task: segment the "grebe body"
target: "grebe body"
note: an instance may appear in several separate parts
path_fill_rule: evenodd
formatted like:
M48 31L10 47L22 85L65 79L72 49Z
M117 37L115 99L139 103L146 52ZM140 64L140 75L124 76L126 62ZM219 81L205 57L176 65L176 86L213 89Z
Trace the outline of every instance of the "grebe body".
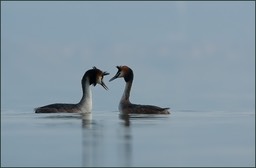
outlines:
M103 81L103 77L106 75L109 75L109 73L105 72L103 72L95 67L92 67L94 68L87 71L86 71L81 81L82 87L83 95L79 103L75 104L70 104L60 103L52 104L36 108L35 111L35 113L62 113L60 112L67 113L90 113L92 109L92 95L90 85L92 85L96 86L96 84L98 84L102 85L103 88L107 90L108 89L106 85L105 85Z
M149 105L145 105L135 104L131 103L129 99L134 75L132 69L127 66L116 66L118 70L118 71L114 77L109 80L109 81L113 81L115 79L120 78L124 78L124 79L126 83L124 91L118 107L120 112L127 114L133 113L140 114L170 114L169 109L170 108L162 108L157 106Z

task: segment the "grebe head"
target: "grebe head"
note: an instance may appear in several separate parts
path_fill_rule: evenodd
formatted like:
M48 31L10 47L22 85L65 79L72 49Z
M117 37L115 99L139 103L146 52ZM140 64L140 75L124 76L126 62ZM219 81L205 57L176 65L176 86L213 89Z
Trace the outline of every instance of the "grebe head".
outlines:
M91 85L92 83L95 87L97 85L95 84L100 84L103 88L107 90L108 88L103 81L103 79L105 75L109 75L109 73L108 73L104 71L104 72L99 69L97 69L94 65L93 69L88 70L84 75L82 79L82 85L84 86L86 80L89 79L89 84Z
M109 80L110 81L112 81L117 78L121 78L123 77L126 82L134 80L133 79L133 73L132 69L131 69L127 66L117 66L115 67L119 70L118 71L114 77Z

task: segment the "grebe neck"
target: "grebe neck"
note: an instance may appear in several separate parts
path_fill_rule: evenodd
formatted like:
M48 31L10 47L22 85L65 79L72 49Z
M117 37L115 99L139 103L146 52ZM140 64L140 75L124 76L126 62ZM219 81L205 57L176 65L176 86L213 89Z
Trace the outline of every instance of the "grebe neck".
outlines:
M134 81L130 80L126 82L125 88L122 96L121 101L126 101L130 102L129 97L130 97L130 93L132 85L132 82Z
M83 94L81 99L79 103L78 104L79 108L80 108L82 113L90 113L92 110L92 92L90 86L89 78L87 77L85 81L82 81L82 86Z
M126 102L130 103L129 99L130 95L131 88L132 86L134 75L133 76L133 72L130 68L126 71L129 71L125 74L124 79L126 83L125 88L123 94L123 95L120 102Z

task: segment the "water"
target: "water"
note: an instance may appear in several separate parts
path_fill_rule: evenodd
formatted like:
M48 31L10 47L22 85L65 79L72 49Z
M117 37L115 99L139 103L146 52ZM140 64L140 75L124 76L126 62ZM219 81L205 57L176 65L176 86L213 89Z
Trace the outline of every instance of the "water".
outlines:
M1 118L1 166L22 166L26 167L31 166L35 167L40 166L119 166L238 166L242 167L249 166L255 167L255 112L239 112L175 111L170 115L144 115L120 116L119 112L103 111L94 111L91 120L87 120L87 116L81 116L77 114L35 114L31 111L27 112L22 112L2 111Z

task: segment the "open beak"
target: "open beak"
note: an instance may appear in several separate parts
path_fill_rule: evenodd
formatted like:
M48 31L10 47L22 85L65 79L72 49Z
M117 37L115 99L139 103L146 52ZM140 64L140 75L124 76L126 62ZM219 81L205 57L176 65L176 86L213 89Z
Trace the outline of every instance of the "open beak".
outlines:
M108 90L108 88L103 81L102 79L101 84L101 85L104 89ZM103 76L109 75L109 73L107 72L103 72Z
M101 85L104 89L108 90L108 88L102 80Z

